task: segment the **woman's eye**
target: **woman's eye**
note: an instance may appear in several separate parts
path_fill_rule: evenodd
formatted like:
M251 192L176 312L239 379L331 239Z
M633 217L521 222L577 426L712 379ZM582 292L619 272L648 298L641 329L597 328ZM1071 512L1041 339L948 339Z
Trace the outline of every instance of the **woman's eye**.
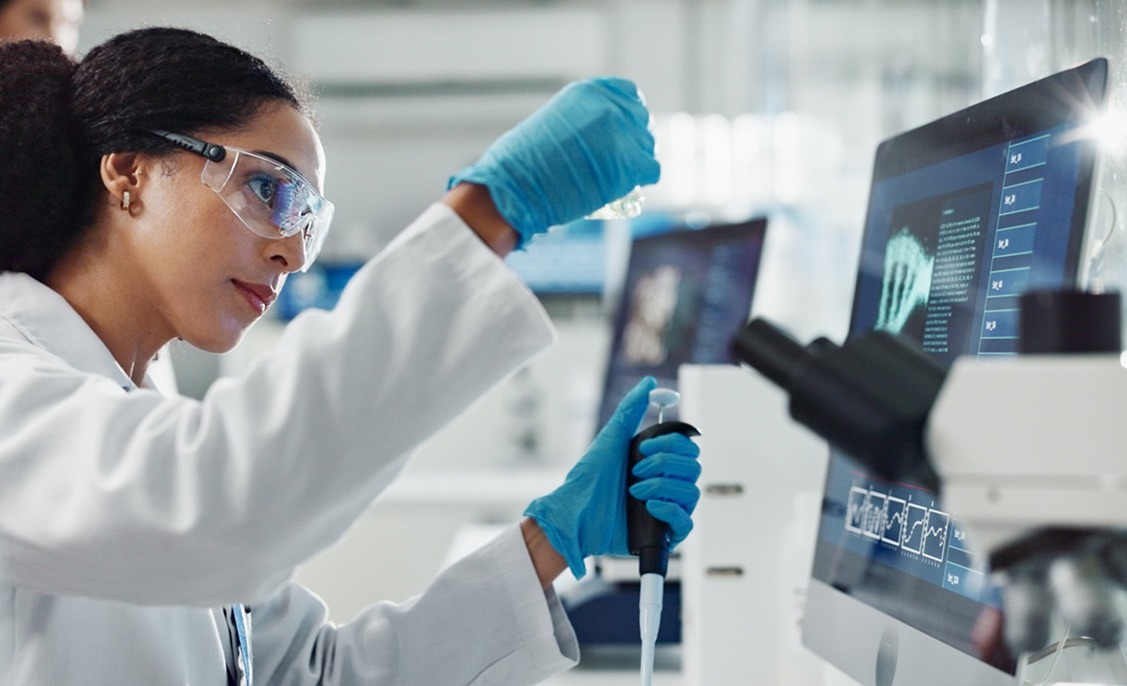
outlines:
M267 206L272 206L276 193L278 180L270 176L260 174L253 177L247 182L247 186L254 195Z

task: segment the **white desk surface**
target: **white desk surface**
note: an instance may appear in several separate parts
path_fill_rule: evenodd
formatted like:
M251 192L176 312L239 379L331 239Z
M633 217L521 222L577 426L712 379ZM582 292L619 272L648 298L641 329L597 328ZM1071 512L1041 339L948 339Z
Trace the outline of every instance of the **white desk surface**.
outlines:
M581 649L581 661L576 668L543 682L543 686L637 686L641 683L640 672L640 648L635 647L605 647ZM684 683L680 669L680 653L678 647L659 647L655 661L653 686L680 686Z

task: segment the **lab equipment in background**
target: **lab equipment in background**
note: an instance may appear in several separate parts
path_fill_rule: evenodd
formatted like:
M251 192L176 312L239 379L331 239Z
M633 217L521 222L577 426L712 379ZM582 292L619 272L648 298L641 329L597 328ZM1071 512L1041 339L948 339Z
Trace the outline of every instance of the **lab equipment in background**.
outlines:
M638 570L640 578L639 623L642 648L641 669L643 686L649 686L652 682L655 651L661 619L665 577L667 573L671 545L667 526L648 513L644 502L627 495L628 545L631 553L639 558ZM631 486L639 481L633 474L633 468L645 457L638 447L643 441L674 433L692 437L699 436L700 432L693 426L681 421L665 421L665 411L681 402L679 393L667 388L654 388L649 395L650 403L658 408L658 418L656 423L639 432L630 442L627 486Z
M698 441L702 456L701 499L694 514L694 531L677 550L680 554L680 597L682 606L681 677L684 686L713 686L717 684L768 684L782 686L811 686L824 683L825 663L801 645L799 630L802 602L809 585L809 572L827 457L824 443L817 436L787 418L785 393L761 377L735 365L682 365L677 379L684 396L678 416L704 430ZM671 618L667 595L666 620Z
M1102 113L1107 75L1107 61L1096 60L988 100L883 142L877 149L851 317L850 339L875 329L912 338L944 369L960 355L1005 356L1017 351L1017 297L1029 288L1066 288L1081 282L1102 250L1121 241L1117 232L1087 225L1093 174L1100 142L1094 124ZM1014 654L980 643L981 632L1000 622L1001 598L973 551L978 544L920 473L914 483L888 479L834 447L830 452L802 638L812 650L866 686L905 683L923 686L957 683L1010 684L1016 667Z
M1021 652L1041 651L1058 632L1065 634L1041 654L1025 655L1022 672L1043 671L1039 682L1127 683L1127 663L1119 646L1124 637L1124 620L1114 596L1127 582L1122 561L1127 553L1127 471L1121 455L1127 431L1119 412L1127 392L1127 372L1120 360L1120 296L1069 292L1031 292L1021 297L1021 355L1010 359L979 360L962 357L948 373L903 340L877 330L838 345L819 340L803 348L763 320L752 321L736 342L741 358L789 392L792 417L850 454L861 465L891 481L916 480L920 473L935 475L946 504L1001 585L1004 632L995 609L983 612L995 631L977 635L979 650L1000 651L1006 646ZM884 531L891 524L888 501L867 516ZM925 535L936 523L924 521Z
M283 321L291 320L304 310L311 308L330 310L335 307L347 283L364 264L363 260L345 260L323 259L313 264L307 271L294 273L289 276L284 288L279 291L277 300L272 310L273 316Z
M506 263L537 296L601 296L606 285L608 251L606 243L606 228L602 222L580 220L551 230L537 237L527 250L511 252L505 259Z
M653 375L660 386L676 390L679 365L686 363L735 365L727 341L747 322L755 289L767 222L763 217L744 222L691 229L685 228L633 240L625 282L614 316L613 335L595 427L606 425L619 399L643 377ZM595 560L596 572L560 595L581 645L634 645L637 639L636 618L639 588L632 565L626 571L614 557ZM658 644L678 644L681 640L679 561L675 551L665 585L665 616L658 637ZM665 418L677 419L672 409ZM652 411L645 421L654 422Z

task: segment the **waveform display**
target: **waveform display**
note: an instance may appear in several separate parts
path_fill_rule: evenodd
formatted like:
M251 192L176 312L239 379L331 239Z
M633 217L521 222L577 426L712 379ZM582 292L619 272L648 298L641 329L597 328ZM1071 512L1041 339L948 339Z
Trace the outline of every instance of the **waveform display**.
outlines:
M851 533L880 541L898 547L904 551L940 562L944 560L951 521L948 513L934 508L917 504L881 491L854 485L849 491L844 527Z
M925 557L939 561L943 561L947 539L947 535L950 518L948 514L929 508L925 525L924 538L924 547L922 553Z
M903 542L905 528L907 523L907 501L890 496L886 500L886 506L883 518L883 532L881 537L885 542L895 545L899 545Z

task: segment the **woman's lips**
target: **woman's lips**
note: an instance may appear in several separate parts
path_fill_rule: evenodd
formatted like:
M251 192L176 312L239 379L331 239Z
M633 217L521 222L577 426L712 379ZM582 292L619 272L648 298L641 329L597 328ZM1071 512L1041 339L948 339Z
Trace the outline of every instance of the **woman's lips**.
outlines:
M245 282L233 279L232 282L254 311L259 315L264 314L266 310L275 299L277 295L269 285Z

